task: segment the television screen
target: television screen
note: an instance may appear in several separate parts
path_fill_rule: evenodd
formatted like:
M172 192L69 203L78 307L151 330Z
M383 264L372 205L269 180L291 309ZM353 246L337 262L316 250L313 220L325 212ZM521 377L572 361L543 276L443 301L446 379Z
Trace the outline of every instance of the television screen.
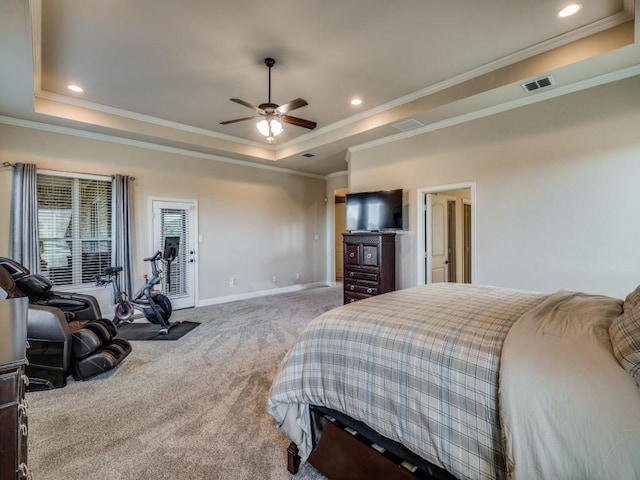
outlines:
M403 189L397 189L395 190L390 190L371 192L350 193L346 195L346 230L351 231L375 231L398 230L403 229L403 217L402 213Z

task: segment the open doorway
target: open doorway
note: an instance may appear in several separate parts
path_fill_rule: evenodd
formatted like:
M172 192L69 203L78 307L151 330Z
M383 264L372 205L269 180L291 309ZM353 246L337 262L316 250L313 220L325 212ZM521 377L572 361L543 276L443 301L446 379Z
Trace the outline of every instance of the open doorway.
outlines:
M471 183L420 189L418 191L418 284L443 282L472 283L474 269L473 240L473 207L475 196L475 185Z
M335 208L334 223L335 247L335 281L339 282L343 281L343 240L342 233L344 233L346 224L345 219L345 205L347 188L342 188L334 190Z

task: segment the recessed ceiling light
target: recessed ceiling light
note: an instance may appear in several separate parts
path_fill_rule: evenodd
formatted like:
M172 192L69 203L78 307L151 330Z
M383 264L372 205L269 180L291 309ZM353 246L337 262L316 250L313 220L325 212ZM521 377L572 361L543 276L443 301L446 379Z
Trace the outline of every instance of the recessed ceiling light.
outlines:
M563 18L570 16L576 13L582 8L582 4L572 4L565 7L558 12L558 17Z
M68 89L74 92L78 93L82 93L83 91L83 90L80 86L73 84L72 85L68 85Z
M362 104L362 100L358 98L355 98L351 100L351 104L355 106L360 105Z

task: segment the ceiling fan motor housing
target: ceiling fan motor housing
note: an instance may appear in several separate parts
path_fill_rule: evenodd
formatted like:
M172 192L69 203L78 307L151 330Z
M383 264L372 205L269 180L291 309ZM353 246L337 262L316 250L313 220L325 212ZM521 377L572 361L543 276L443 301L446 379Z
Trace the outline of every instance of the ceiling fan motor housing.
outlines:
M267 113L273 113L279 106L279 105L272 103L263 103L258 106L258 108L263 110Z

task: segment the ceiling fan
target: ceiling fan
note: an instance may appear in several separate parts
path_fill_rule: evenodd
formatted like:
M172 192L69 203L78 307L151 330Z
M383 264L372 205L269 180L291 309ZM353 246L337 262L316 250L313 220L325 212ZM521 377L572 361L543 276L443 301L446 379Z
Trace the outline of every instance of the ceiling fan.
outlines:
M220 122L223 125L230 124L253 119L263 119L257 123L258 130L266 137L269 144L273 143L274 137L278 135L283 131L282 127L282 123L291 124L312 130L317 126L316 122L287 115L287 113L295 109L308 105L304 99L298 98L284 104L280 105L271 102L271 69L275 64L274 58L265 58L264 61L269 70L268 99L268 103L262 103L257 107L243 100L235 98L231 98L230 100L254 110L257 114L252 116L226 121Z

